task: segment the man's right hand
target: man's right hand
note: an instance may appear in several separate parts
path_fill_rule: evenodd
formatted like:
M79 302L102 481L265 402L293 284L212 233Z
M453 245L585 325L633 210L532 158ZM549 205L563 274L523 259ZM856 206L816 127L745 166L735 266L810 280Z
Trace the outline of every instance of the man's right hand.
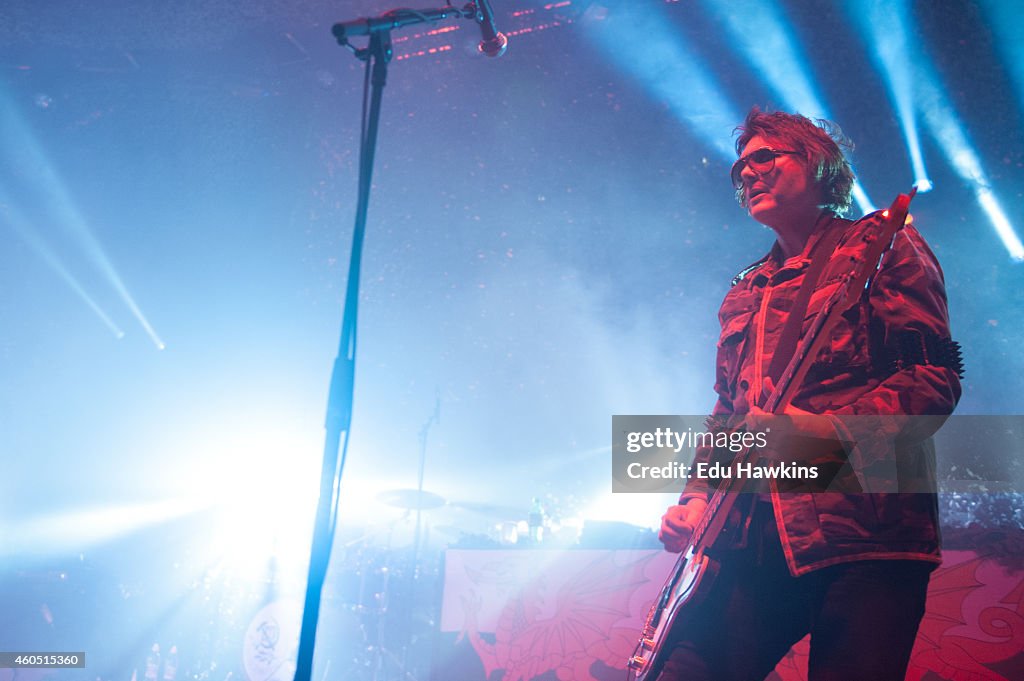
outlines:
M698 498L691 498L684 504L670 507L664 515L659 535L659 539L664 545L667 551L678 553L686 547L694 528L707 508L707 502Z

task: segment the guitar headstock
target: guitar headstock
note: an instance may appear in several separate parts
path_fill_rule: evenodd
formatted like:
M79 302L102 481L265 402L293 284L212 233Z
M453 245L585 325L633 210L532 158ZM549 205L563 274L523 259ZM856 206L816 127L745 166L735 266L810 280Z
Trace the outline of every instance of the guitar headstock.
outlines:
M848 289L848 304L852 304L880 265L881 258L890 246L896 234L907 223L910 202L917 193L917 188L913 187L909 193L898 195L890 207L881 212L883 219L879 227L866 236L866 246L862 258L850 274L851 284Z
M915 185L908 194L899 194L894 201L890 208L884 210L882 214L886 219L886 224L892 227L891 230L887 229L882 232L888 234L890 240L906 223L909 213L909 205L916 194L918 190Z

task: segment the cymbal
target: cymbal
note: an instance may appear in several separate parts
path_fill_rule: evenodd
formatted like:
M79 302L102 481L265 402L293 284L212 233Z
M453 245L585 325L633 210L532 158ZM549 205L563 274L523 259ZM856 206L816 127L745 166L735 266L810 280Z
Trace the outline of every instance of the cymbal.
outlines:
M439 495L425 490L409 489L395 489L381 492L376 497L378 501L390 506L411 510L428 510L438 508L445 505L445 499Z
M526 509L514 506L510 506L495 504L484 502L452 502L450 506L484 516L501 520L520 519L526 519L528 512Z

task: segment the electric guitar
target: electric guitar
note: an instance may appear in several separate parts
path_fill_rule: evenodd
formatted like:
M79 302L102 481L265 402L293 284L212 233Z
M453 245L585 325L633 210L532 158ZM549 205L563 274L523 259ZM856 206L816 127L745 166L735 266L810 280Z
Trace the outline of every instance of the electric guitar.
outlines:
M734 474L717 487L669 577L651 608L632 657L626 662L632 681L655 681L670 651L664 645L669 633L686 608L694 606L705 597L719 569L719 564L713 555L730 541L732 526L728 521L746 481ZM829 332L845 310L857 302L872 276L877 272L882 257L890 247L896 234L905 224L910 202L916 192L915 188L908 194L900 194L889 209L883 212L884 219L879 229L864 234L864 248L860 259L850 259L850 269L824 303L807 333L802 337L788 365L762 409L770 413L783 413L801 385L812 362L829 338ZM757 450L748 448L736 455L732 465L752 463Z

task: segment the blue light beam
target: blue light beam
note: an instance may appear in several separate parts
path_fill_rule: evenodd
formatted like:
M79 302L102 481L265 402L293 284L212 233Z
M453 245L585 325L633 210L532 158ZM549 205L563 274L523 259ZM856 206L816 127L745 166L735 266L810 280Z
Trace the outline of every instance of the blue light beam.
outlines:
M914 80L911 66L923 60L916 43L908 39L909 9L906 0L859 0L847 3L848 13L853 21L859 24L877 67L885 80L891 99L900 119L915 179L914 184L921 193L932 190L932 183L928 178L921 149L914 103Z
M989 19L987 25L995 34L997 39L993 42L1001 54L1003 66L1009 74L1016 92L1019 106L1024 107L1024 31L1021 31L1021 4L1002 0L982 0L980 3Z
M58 256L32 228L21 212L9 203L0 199L0 214L4 220L18 235L70 288L99 318L117 339L123 338L125 333L104 311L94 299L87 293L82 285L68 270Z
M41 192L45 193L47 197L43 204L49 206L60 223L72 236L89 259L115 290L143 328L158 350L163 350L166 346L142 312L100 244L83 218L65 185L49 161L32 131L24 122L5 93L0 90L0 132L6 158L16 160L17 174L27 179Z
M806 65L810 63L800 49L793 33L777 6L764 0L752 0L740 4L718 0L703 0L704 9L727 28L734 44L752 67L765 78L768 85L787 108L812 118L833 119L818 93ZM863 213L873 212L876 207L858 181L854 186L853 197Z
M918 64L915 100L920 109L924 121L938 141L943 152L951 166L960 177L973 186L976 198L989 219L998 236L1014 261L1024 262L1024 245L997 200L977 154L947 97L939 85L938 76L927 62Z
M725 159L730 160L735 154L729 139L734 125L743 118L725 98L704 64L699 61L681 34L671 28L671 23L661 8L648 3L617 3L611 10L592 5L583 18L584 32L618 67L641 82L655 99L666 102L676 117Z

